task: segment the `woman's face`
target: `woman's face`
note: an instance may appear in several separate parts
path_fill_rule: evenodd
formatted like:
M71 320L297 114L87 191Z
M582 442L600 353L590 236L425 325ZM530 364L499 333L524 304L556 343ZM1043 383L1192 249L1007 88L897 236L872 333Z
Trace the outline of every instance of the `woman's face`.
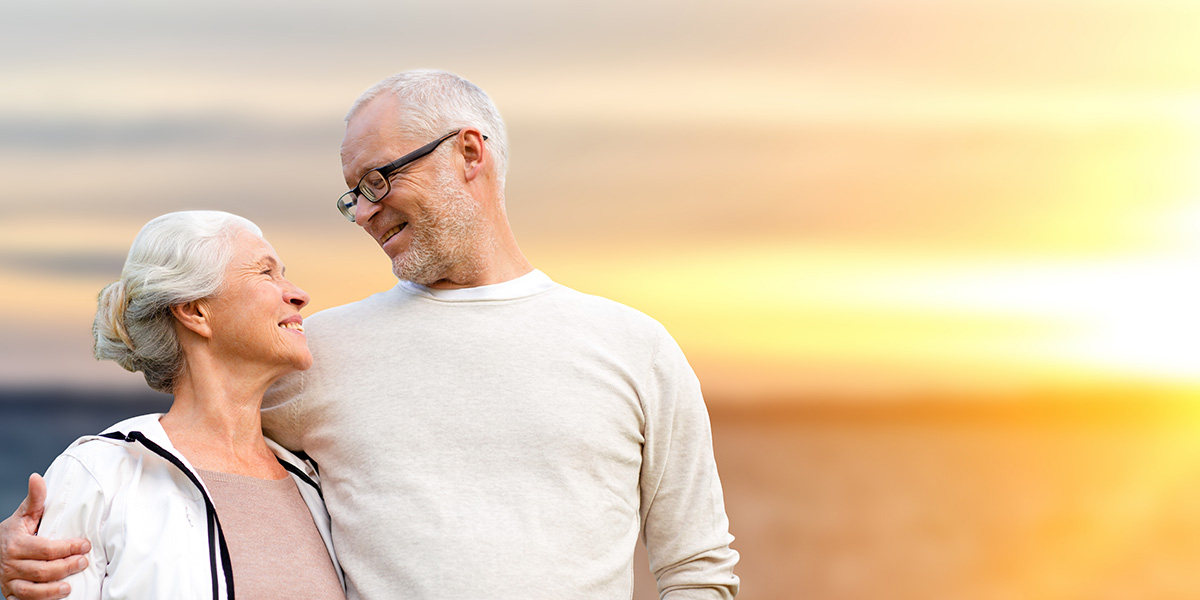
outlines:
M249 232L239 230L233 242L233 257L227 267L222 287L215 296L205 301L212 330L211 343L217 355L239 369L265 369L270 376L277 377L288 372L310 368L313 360L304 333L300 311L308 302L308 295L284 277L284 266L271 245L262 238Z

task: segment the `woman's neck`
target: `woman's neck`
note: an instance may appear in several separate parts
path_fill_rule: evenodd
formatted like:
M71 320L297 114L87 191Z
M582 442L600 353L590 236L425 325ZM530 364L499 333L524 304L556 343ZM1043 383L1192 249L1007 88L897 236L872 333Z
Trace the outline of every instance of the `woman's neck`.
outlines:
M195 467L206 470L244 475L266 479L281 479L288 475L268 447L262 434L260 410L267 383L242 381L225 373L197 373L193 371L181 375L174 389L174 401L169 411L160 420L171 442Z

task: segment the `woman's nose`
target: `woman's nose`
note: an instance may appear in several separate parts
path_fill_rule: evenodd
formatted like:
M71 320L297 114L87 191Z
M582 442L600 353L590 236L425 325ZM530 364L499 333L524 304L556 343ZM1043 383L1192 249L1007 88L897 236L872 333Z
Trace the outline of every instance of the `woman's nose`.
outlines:
M302 308L309 303L309 296L305 291L289 282L289 288L285 292L285 301L298 307Z

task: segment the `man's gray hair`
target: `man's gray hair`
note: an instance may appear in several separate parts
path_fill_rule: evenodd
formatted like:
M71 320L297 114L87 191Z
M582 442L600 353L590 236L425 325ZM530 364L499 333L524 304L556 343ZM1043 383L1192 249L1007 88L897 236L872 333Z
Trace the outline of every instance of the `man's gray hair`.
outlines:
M119 280L105 287L98 296L98 308L93 325L94 353L98 360L112 360L130 372L141 371L150 387L158 391L171 393L184 366L182 352L175 330L175 320L170 307L212 296L221 288L227 266L232 257L232 241L239 230L262 236L260 228L243 217L219 211L183 211L165 214L148 222L137 235L131 247Z
M403 108L401 114L394 115L402 132L413 137L430 141L455 129L466 127L475 127L488 137L487 144L493 154L497 179L502 189L508 165L508 144L504 122L497 108L485 92L469 81L450 72L428 69L420 69L399 73L381 81L370 88L357 99L346 116L347 122L368 103L382 93L389 92L397 98Z

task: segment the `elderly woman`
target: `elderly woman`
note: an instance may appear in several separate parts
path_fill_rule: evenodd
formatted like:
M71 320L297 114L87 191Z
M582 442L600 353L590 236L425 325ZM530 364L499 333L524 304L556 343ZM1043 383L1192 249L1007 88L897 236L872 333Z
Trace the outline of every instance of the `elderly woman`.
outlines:
M117 423L102 434L79 439L54 461L45 476L50 495L39 534L51 537L80 537L92 541L87 570L68 578L72 598L196 598L229 599L240 598L344 598L343 584L330 539L329 519L321 500L316 468L268 440L261 434L259 410L264 391L280 376L312 365L300 314L309 297L284 277L284 266L257 226L242 217L220 212L192 211L166 214L149 222L134 240L120 279L101 291L94 325L95 355L142 374L151 387L175 396L168 413L140 416Z

